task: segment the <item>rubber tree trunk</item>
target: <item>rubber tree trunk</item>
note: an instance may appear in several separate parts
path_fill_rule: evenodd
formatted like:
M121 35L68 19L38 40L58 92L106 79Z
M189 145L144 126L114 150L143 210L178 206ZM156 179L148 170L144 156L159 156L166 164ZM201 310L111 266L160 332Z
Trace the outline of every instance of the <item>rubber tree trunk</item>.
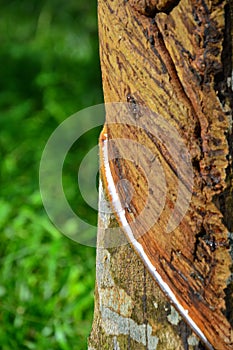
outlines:
M98 9L101 64L105 102L129 102L134 117L140 117L137 103L145 104L152 110L174 123L184 139L191 155L195 181L194 186L199 199L198 204L192 199L189 221L195 236L195 262L200 269L212 269L208 266L208 259L202 257L216 250L214 261L219 262L218 250L223 254L226 261L233 259L233 232L232 137L232 57L231 14L233 10L232 4L224 1L173 0L99 0ZM95 306L93 326L89 341L88 350L139 350L143 349L152 350L199 350L205 347L164 295L140 259L129 244L110 247L110 232L113 227L120 242L126 239L107 201L109 191L103 174L100 184L98 244L97 252ZM233 278L227 268L218 265L214 268L215 278L213 296L224 310L228 324L233 325ZM230 337L225 344L211 340L214 349L233 349ZM214 214L218 216L215 232L210 234L207 227ZM113 126L109 131L114 138L127 136L125 129L115 130ZM107 114L107 122L116 122L115 116ZM206 216L200 210L202 203L206 208ZM144 137L143 142L150 142ZM207 237L212 237L211 244ZM222 243L223 247L216 249ZM208 324L202 326L209 328Z

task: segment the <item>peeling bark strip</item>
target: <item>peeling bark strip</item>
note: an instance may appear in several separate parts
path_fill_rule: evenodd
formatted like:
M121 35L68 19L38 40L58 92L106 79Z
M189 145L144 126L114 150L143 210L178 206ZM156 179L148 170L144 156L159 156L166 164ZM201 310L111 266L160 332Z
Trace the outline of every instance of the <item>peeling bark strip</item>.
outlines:
M99 26L101 61L105 102L113 102L120 101L129 103L129 113L126 119L125 113L114 113L114 108L106 109L106 124L103 135L100 140L101 158L103 163L107 162L105 147L106 140L112 140L119 155L117 159L109 161L107 173L105 163L101 170L105 189L110 201L115 200L111 188L124 178L130 181L135 191L130 203L129 209L124 211L124 217L120 215L116 206L112 203L119 225L124 226L125 222L133 225L134 218L143 210L149 192L157 190L147 186L146 174L138 167L136 157L141 158L142 154L135 152L135 162L126 160L128 150L115 140L121 138L135 141L146 146L161 163L167 180L167 190L165 207L158 220L149 231L140 237L140 228L125 232L129 239L132 234L137 238L137 243L130 241L151 273L161 284L175 306L209 349L228 350L233 349L232 312L233 288L231 273L232 258L229 247L232 242L232 210L233 206L232 191L232 125L231 112L232 108L231 75L231 59L229 22L230 8L225 1L183 0L179 1L131 0L99 0ZM194 181L190 206L184 218L176 229L171 234L165 230L178 196L178 180L177 171L179 163L173 154L169 154L167 147L154 137L153 125L156 115L162 116L166 124L179 131L181 137L191 157L194 176ZM140 120L140 129L130 126L132 120ZM143 108L148 108L152 113L142 113ZM183 188L189 188L189 184L183 182ZM158 189L162 186L158 177ZM118 195L122 200L122 192L118 191ZM110 180L114 183L109 187Z

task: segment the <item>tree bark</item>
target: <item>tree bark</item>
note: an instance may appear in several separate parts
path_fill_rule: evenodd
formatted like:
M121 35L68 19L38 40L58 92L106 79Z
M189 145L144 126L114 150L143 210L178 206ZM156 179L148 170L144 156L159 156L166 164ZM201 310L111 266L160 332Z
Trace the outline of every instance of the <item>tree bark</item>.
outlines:
M128 243L115 248L103 248L108 245L109 238L108 233L108 229L118 225L115 218L112 214L108 214L109 210L109 206L101 184L99 194L100 194L99 205L100 209L96 267L96 282L94 319L88 350L156 350L182 350L186 349L191 350L195 350L204 349L195 335L182 319L160 290L137 255ZM119 236L124 234L119 227Z
M232 340L233 310L233 282L232 272L233 248L232 143L232 53L230 17L233 5L224 1L199 1L183 0L179 1L133 0L99 0L99 26L101 61L105 102L123 101L129 103L131 116L135 119L140 118L140 105L147 106L178 129L191 156L194 174L193 195L190 207L184 221L174 233L175 250L163 239L168 210L157 229L162 248L156 246L159 258L155 263L159 264L164 253L164 263L161 274L168 270L167 258L166 254L171 255L179 269L191 276L192 262L200 273L194 282L190 276L186 284L174 270L169 275L173 283L184 293L192 282L195 295L199 294L200 308L206 303L212 307L208 320L213 319L212 324L202 324L211 332L209 348L230 350L233 346ZM129 244L109 248L109 229L118 227L119 218L110 213L108 202L111 198L106 180L103 173L100 188L100 208L98 236L95 309L93 326L89 341L89 350L115 349L120 350L128 349L199 350L205 347L164 295L141 260ZM149 136L142 133L137 137L137 141L146 144L164 165L166 175L170 179L168 201L172 204L172 189L175 185L176 179L165 163L172 165L172 160L168 159L162 145L151 146ZM113 140L120 137L129 138L130 134L125 126L116 128L110 124L119 122L119 117L107 111L106 117L108 134ZM117 164L124 175L136 173L122 160ZM223 320L223 332L217 331L216 340L213 332L218 326L218 319ZM202 276L206 294L202 295L198 280ZM183 247L184 241L180 238L184 233L191 247ZM145 247L152 236L147 235L142 243ZM119 226L118 240L125 236ZM112 164L112 170L116 169L116 164ZM115 178L120 179L117 171ZM124 149L118 151L124 155Z

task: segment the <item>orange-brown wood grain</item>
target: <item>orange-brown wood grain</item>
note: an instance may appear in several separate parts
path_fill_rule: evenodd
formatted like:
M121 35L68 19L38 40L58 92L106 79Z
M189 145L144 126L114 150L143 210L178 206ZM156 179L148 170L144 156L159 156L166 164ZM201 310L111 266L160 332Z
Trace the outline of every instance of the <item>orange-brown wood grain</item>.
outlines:
M199 1L183 0L179 2L99 0L99 26L100 48L105 103L123 102L128 105L122 107L113 104L106 107L106 124L100 139L101 173L110 203L112 198L104 163L103 145L108 139L108 151L118 155L108 162L115 187L123 179L129 180L134 191L129 204L124 211L126 219L149 260L172 291L176 298L208 340L207 347L219 350L233 350L233 333L229 318L226 317L226 296L227 282L230 276L231 258L229 251L228 230L227 223L222 221L224 216L217 204L218 199L227 188L227 178L230 166L229 153L230 108L228 100L219 88L221 78L224 84L224 77L222 56L224 47L225 15L224 10L226 5L225 1ZM177 227L171 232L167 232L166 228L178 197L178 184L181 197L190 194L191 198L187 212ZM181 156L175 146L179 140L171 133L173 129L178 130L181 139L190 156L193 175L193 182L181 172L179 160ZM152 171L155 159L162 166L166 180L166 193L164 203L163 178ZM143 212L148 196L151 198L150 207L145 221L133 221ZM156 188L151 188L147 179L148 175L142 168L151 170ZM167 146L165 137L155 137L161 134L173 138L174 148L169 150ZM124 188L118 187L118 195L123 203L126 195ZM128 140L133 146L131 151L121 139ZM122 222L113 204L120 225ZM141 148L136 144L145 146L148 152Z

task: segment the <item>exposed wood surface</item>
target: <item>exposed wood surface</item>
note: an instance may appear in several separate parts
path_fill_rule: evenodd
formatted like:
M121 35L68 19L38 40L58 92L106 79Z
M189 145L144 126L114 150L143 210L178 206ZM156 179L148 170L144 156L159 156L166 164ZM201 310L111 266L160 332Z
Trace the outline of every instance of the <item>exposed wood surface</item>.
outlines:
M125 212L125 217L132 225L135 236L159 274L173 292L179 302L208 340L207 347L219 350L229 350L233 348L231 263L229 232L232 232L232 174L231 89L230 85L231 67L229 19L230 9L224 1L199 1L181 0L180 2L147 0L143 1L131 0L127 1L99 0L99 26L101 61L105 102L129 102L129 110L119 109L113 105L106 108L106 124L101 141L100 149L106 138L113 141L109 146L109 151L117 152L120 156L109 163L115 184L123 178L128 178L134 189L134 194ZM178 148L174 147L171 155L166 139L174 128L178 130L180 138L188 151L192 163L193 181L179 167L182 163ZM178 189L183 197L191 193L191 202L186 214L176 229L169 233L166 229L179 194ZM151 168L155 158L161 165L165 175L167 188L165 206L160 214L160 199L162 204L163 187L162 178L154 173L157 189L148 187L147 174L143 174L143 166ZM154 192L150 205L161 215L149 230L145 229L147 223L143 222L133 224L134 219L142 212L149 194ZM132 149L129 158L129 148L117 138L130 140L146 146L149 153ZM111 198L104 167L102 167L102 176L105 188L111 202ZM119 189L119 194L123 199L127 194L123 189ZM174 133L174 146L180 142ZM139 158L143 158L140 168L137 163ZM147 222L153 222L153 218L149 216ZM162 349L179 349L173 346ZM154 155L153 159L149 156L150 152ZM135 161L131 160L135 153ZM121 225L120 217L116 216Z

